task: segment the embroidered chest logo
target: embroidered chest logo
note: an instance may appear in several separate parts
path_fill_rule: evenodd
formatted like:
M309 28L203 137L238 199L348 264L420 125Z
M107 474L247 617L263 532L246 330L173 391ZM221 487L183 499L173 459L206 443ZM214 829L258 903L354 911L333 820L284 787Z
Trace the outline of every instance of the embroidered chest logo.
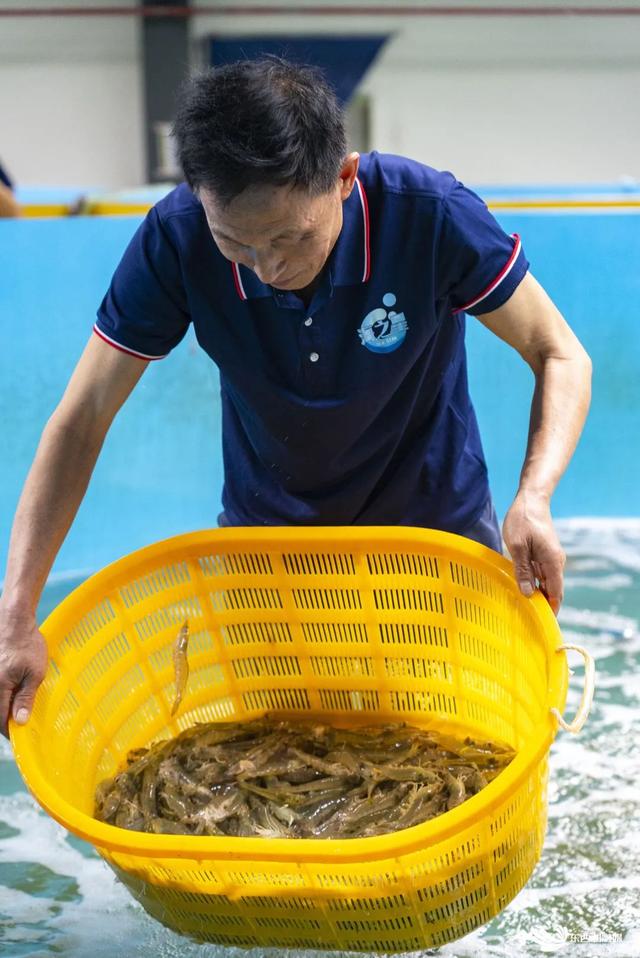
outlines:
M399 347L405 339L408 328L406 317L403 312L397 313L390 308L396 305L396 297L393 293L389 292L383 295L382 302L387 309L377 308L368 313L364 319L358 331L362 345L371 351L377 353L387 353L393 351Z

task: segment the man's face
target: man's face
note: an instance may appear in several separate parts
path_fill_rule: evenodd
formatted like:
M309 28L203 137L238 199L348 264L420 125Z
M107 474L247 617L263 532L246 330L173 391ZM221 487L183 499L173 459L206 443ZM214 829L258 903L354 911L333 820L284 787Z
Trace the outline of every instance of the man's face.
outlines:
M359 158L355 152L348 157L332 191L318 196L311 196L304 190L282 186L260 186L247 188L226 206L222 206L211 192L201 189L199 194L213 239L224 256L253 270L262 282L283 290L305 289L319 275L328 259L342 227L342 203L353 189Z

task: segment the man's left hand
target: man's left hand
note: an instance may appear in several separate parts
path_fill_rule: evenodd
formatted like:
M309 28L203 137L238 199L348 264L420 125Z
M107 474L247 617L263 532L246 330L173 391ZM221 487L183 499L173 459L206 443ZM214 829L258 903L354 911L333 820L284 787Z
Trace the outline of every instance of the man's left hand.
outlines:
M516 497L505 518L503 525L503 537L513 561L516 579L523 594L530 597L538 583L556 616L563 598L563 571L566 559L552 522L549 499L544 496L522 490Z

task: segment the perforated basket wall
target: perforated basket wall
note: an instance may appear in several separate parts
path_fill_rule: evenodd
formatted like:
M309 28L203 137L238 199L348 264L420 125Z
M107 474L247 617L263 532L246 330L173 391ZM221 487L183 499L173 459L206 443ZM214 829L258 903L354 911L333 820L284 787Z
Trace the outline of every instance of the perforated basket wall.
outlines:
M128 556L88 580L61 604L43 626L52 658L29 724L10 728L19 767L36 799L66 828L92 842L144 908L165 925L200 940L247 947L268 946L394 952L439 945L463 936L498 913L526 883L539 856L546 828L547 755L556 727L549 708L564 708L568 672L555 619L541 596L521 597L507 561L484 547L455 536L412 528L318 529L224 529L176 537ZM129 750L175 734L198 721L249 719L267 712L324 716L337 723L400 721L507 742L519 755L493 783L459 807L424 825L376 838L333 841L159 836L130 832L100 823L91 818L95 783L115 772ZM188 690L175 720L169 716L174 693L172 647L185 617L190 623Z

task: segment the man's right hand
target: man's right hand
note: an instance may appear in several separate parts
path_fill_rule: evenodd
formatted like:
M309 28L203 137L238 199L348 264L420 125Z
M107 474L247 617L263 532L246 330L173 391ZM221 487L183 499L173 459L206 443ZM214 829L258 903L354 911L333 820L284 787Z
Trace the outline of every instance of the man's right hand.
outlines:
M24 724L31 713L35 694L45 675L48 661L47 647L44 638L38 628L34 617L23 614L17 614L6 611L0 606L0 731L8 738L8 719L10 715L20 724Z
M92 335L60 402L46 425L20 499L13 524L2 597L0 601L0 732L6 736L9 714L18 722L26 721L31 711L36 690L44 678L48 657L45 641L36 624L35 610L55 557L79 508L104 439L113 419L148 365L147 361L113 348L97 336Z

